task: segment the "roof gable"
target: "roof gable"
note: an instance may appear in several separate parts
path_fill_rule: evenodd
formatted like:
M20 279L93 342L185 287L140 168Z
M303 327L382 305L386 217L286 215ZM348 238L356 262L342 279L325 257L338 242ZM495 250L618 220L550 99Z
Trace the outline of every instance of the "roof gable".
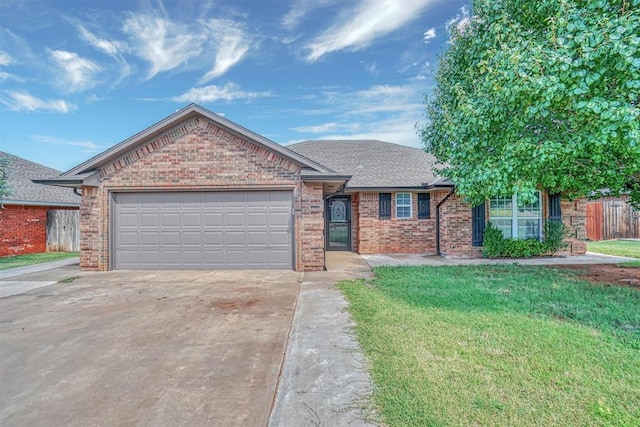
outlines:
M165 137L174 139L184 132L188 132L190 127L200 119L208 120L226 131L288 160L302 167L329 174L335 173L334 171L293 151L255 133L196 104L191 104L144 130L112 147L64 173L55 180L50 180L50 183L55 185L55 182L66 183L74 177L85 177L98 170L117 161L128 163L127 155L142 146L155 139L160 141Z

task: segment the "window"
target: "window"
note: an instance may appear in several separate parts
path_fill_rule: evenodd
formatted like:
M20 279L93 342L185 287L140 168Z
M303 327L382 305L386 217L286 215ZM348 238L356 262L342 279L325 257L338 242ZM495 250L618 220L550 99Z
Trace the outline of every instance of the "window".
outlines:
M430 219L430 193L418 193L418 219Z
M412 217L412 206L411 193L396 193L396 218L401 219L406 219Z
M379 193L379 219L391 219L391 193Z
M490 199L490 209L489 214L491 223L502 231L504 238L527 239L541 239L541 212L540 193L536 192L536 200L532 203L526 203L518 201L517 196L507 197L496 197Z

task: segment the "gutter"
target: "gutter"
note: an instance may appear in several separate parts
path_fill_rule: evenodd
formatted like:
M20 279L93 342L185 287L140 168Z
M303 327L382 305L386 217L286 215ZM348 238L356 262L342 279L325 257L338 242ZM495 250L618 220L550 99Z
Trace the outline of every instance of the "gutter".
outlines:
M455 188L451 187L450 192L437 204L436 209L436 251L437 255L441 256L440 245L440 209L443 204L454 194Z
M53 202L41 201L29 201L11 200L7 200L5 199L2 201L4 205L23 206L32 206L55 207L66 207L79 208L80 203Z

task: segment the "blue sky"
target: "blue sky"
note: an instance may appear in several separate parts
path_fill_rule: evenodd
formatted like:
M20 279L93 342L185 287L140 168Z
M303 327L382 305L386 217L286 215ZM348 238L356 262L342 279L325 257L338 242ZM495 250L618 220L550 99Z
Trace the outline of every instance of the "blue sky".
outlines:
M377 139L419 147L415 124L424 121L424 94L431 90L438 54L448 39L448 28L468 18L470 0L205 0L171 1L1 0L0 5L0 150L64 171L140 131L193 101L231 120L281 144L310 139Z

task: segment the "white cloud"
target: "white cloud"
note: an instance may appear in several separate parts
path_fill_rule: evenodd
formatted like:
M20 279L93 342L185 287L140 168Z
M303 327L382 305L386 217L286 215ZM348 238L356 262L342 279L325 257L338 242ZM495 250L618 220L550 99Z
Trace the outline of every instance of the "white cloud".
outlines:
M361 140L381 140L409 146L418 147L421 145L415 126L417 119L409 115L402 115L389 118L381 121L361 123L356 127L359 129L366 129L366 131L347 132L323 135L323 139L329 139L342 140L346 139Z
M125 43L118 41L111 41L104 39L98 37L89 31L83 26L79 24L78 30L82 39L89 43L97 49L111 56L116 56L125 49L126 45Z
M436 37L436 33L435 28L432 28L428 30L423 34L423 39L425 43L430 43L430 41Z
M89 141L81 141L64 139L56 137L39 135L30 135L30 138L39 142L48 143L46 144L63 145L77 147L79 147L83 153L88 153L99 152L104 150L105 146L97 144L93 142Z
M460 8L460 12L455 16L446 22L445 27L448 31L455 26L459 30L465 26L466 26L470 19L470 12L468 6L464 6Z
M49 55L58 66L62 74L59 84L65 88L68 92L75 92L84 90L92 87L97 84L97 74L103 69L98 65L90 60L79 57L77 53L59 50L49 50Z
M0 97L0 101L12 110L15 111L49 111L61 113L67 113L78 108L74 105L63 100L43 100L33 96L24 91L5 91L6 97Z
M124 21L123 29L132 39L132 48L138 56L148 61L150 65L150 69L145 79L150 79L159 73L172 70L183 64L191 58L196 57L202 54L202 47L205 37L202 33L191 33L187 27L176 25L167 19L135 13Z
M7 52L3 51L0 50L0 66L6 66L15 63L15 61Z
M210 32L210 36L217 48L214 67L201 78L200 83L205 83L227 72L233 66L241 60L249 50L250 44L248 36L240 24L229 20L217 19L209 21L206 26Z
M127 48L127 46L125 42L114 40L113 41L100 38L86 29L83 25L76 25L82 39L98 50L113 58L118 65L119 69L120 77L119 81L128 76L131 72L131 68L124 58L123 53Z
M294 2L287 14L282 17L281 22L282 27L290 30L298 26L304 19L309 14L316 9L322 8L340 2L340 0L299 0Z
M176 102L189 102L198 103L224 101L243 100L248 100L261 97L268 97L273 95L269 92L247 92L240 89L238 85L231 83L229 83L223 86L212 85L201 87L193 88L181 95L172 98L170 99Z
M329 122L331 123L326 123L319 125L305 126L295 127L290 129L300 133L312 133L316 134L323 133L336 129L341 125L335 122Z
M370 42L399 28L418 17L421 11L428 6L433 4L438 0L414 0L407 2L403 2L395 0L361 0L359 4L327 29L310 43L306 47L310 52L307 57L307 61L314 62L326 54L344 49L357 50L367 46Z

